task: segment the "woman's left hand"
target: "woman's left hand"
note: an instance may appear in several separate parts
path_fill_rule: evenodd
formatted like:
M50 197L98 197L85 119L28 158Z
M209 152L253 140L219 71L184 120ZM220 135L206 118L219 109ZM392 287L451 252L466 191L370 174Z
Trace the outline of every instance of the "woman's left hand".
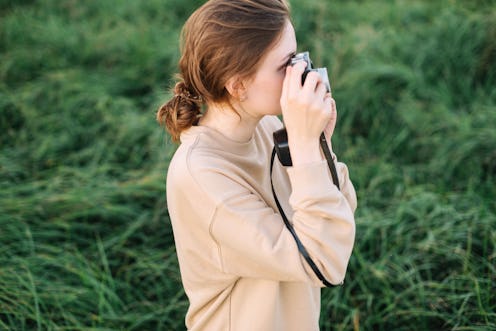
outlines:
M324 130L325 137L329 147L332 151L331 139L336 125L337 117L337 113L336 104L335 100L331 97L331 105L330 103L331 111L331 115L329 120Z

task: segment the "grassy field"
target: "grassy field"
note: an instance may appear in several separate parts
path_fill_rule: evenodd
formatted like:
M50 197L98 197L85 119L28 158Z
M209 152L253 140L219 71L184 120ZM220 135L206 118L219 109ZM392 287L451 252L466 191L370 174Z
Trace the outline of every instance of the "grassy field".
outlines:
M165 174L175 147L154 120L155 109L167 98L178 58L178 32L186 17L202 1L170 0L16 0L0 0L0 330L92 330L183 330L187 301L181 286L165 198ZM321 330L496 330L496 2L487 0L390 0L349 1L292 0L292 8L300 50L310 50L315 64L328 67L339 114L333 149L349 166L359 197L356 244L344 287L323 290Z

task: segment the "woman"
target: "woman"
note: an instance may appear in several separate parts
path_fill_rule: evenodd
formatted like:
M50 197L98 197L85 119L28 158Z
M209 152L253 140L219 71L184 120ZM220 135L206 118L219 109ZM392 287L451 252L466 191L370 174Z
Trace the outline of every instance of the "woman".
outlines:
M301 255L276 206L271 187L271 177L275 191L285 213L291 221L298 236L318 268L331 283L340 284L343 280L354 243L356 196L345 165L336 161L341 190L334 186L325 160L319 147L319 135L325 130L329 145L336 121L336 105L317 73L310 72L302 86L301 77L306 63L289 66L288 61L296 51L296 39L285 0L210 0L194 12L184 26L182 36L182 54L179 65L181 79L175 86L173 98L159 109L156 119L164 124L174 140L181 142L170 163L167 178L167 202L173 229L183 285L190 303L185 323L189 330L298 330L318 330L321 282ZM282 127L278 114L283 114L293 163L292 167L284 167L276 160L270 173L273 142L272 133Z

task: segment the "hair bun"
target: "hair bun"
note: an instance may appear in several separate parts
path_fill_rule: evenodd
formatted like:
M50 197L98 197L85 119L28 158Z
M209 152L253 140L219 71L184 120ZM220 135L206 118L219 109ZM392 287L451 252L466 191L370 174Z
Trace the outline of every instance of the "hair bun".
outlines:
M181 81L177 83L176 84L174 88L174 96L177 97L185 99L191 102L199 103L203 102L202 98L197 93L193 92L188 88L186 86L184 82L185 81Z
M173 91L174 97L160 107L157 112L156 117L157 121L162 125L164 125L174 141L179 142L181 132L198 123L199 118L201 115L201 107L203 102L201 97L191 92L185 85L184 81L179 81L175 86Z

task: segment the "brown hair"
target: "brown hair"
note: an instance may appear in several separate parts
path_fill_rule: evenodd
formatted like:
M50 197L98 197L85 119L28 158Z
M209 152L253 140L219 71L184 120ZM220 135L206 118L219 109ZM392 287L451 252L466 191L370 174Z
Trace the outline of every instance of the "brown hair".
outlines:
M160 107L157 113L157 121L167 129L173 140L177 142L182 131L197 124L202 112L202 105L213 102L229 102L229 94L225 88L227 81L235 75L245 78L249 78L255 73L260 60L263 56L279 38L287 20L289 20L289 9L285 0L209 0L192 14L186 22L181 33L181 57L179 62L180 78L173 89L174 97Z

